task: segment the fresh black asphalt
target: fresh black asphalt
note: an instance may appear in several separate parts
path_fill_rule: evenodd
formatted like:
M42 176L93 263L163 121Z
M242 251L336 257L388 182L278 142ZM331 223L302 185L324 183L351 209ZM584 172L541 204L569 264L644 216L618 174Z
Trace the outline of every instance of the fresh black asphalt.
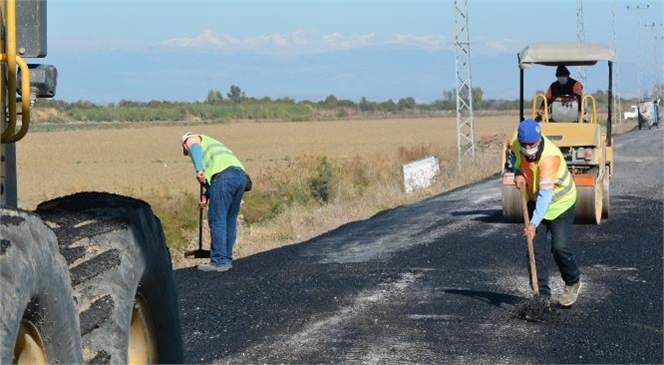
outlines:
M239 259L228 273L201 272L192 267L176 271L187 363L258 363L311 364L315 363L424 364L626 363L663 364L663 324L664 128L615 135L615 173L612 179L610 217L599 225L574 225L574 242L584 285L577 304L569 309L558 309L544 322L537 323L515 318L515 308L533 295L528 285L526 247L521 225L502 222L500 183L498 176L417 203L383 212L367 220L350 223L306 242ZM554 299L562 292L563 285L555 265L551 261L551 281Z

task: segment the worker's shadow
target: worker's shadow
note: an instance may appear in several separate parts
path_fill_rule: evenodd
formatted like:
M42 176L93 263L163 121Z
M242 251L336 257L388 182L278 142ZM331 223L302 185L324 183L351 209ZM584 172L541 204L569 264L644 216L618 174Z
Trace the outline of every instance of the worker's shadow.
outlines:
M522 297L508 294L484 291L465 290L457 289L447 289L443 291L446 293L461 295L466 296L477 299L495 306L501 308L503 307L503 304L512 305L512 306L524 300L524 298Z

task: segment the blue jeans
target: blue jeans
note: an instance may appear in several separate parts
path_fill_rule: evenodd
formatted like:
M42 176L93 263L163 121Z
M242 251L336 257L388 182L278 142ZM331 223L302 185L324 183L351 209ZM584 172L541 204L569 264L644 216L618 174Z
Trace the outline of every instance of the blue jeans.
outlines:
M562 278L566 285L573 285L580 281L580 275L577 263L571 246L572 236L572 230L575 206L573 206L553 220L548 220L544 219L537 228L535 237L533 242L534 246L537 276L540 296L544 298L550 298L551 294L551 290L549 286L549 273L547 252L547 234L551 233L551 250L555 262L559 269ZM534 203L529 203L530 217L534 209ZM530 277L530 264L529 266L529 279ZM531 279L531 289L533 284Z
M212 180L209 189L209 199L208 218L211 235L211 244L210 261L212 265L219 266L232 263L233 248L236 240L237 221L246 183L246 175L244 171L238 168L230 167L215 175Z

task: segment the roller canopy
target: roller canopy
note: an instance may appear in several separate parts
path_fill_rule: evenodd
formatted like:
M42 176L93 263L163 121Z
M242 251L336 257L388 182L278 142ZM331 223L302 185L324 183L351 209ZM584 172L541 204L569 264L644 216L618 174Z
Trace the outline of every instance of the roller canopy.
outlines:
M589 43L559 43L536 43L530 44L525 47L518 53L519 67L523 69L527 68L534 64L553 66L561 65L578 66L594 65L599 61L604 61L615 62L615 54L614 50L601 44Z

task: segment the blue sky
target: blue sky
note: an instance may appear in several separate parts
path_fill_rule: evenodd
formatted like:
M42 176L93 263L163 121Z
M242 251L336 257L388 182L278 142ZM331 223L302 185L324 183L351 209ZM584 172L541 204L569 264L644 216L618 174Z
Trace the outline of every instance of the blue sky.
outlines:
M56 65L59 73L56 98L69 101L86 100L102 103L131 100L203 101L211 88L227 93L230 85L238 85L248 96L321 100L328 95L359 101L362 96L375 102L411 96L421 103L442 98L443 92L455 89L454 22L453 1L270 1L70 0L48 0L48 57L44 60L30 60ZM532 41L577 41L577 0L537 1L468 0L468 13L473 87L482 87L486 98L518 99L517 52ZM664 72L661 65L663 8L661 0L645 2L585 0L583 4L585 40L613 46L615 33L618 64L618 92L626 96L636 96L638 70L641 63L641 89L651 89ZM606 65L587 70L586 91L606 89ZM532 71L531 91L543 90L554 78L552 69L541 67Z

